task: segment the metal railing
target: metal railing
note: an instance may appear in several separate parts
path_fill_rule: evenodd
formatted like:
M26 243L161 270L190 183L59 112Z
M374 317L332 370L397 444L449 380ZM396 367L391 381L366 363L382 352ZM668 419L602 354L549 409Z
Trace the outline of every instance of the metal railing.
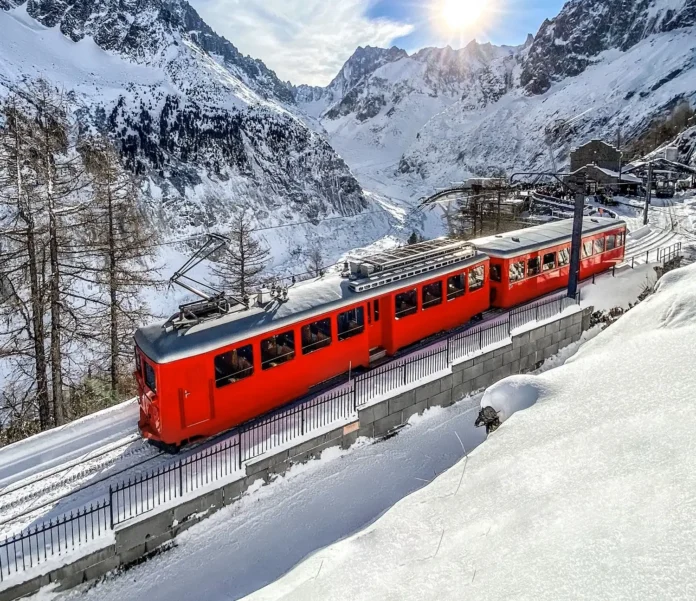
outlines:
M428 376L446 370L452 362L482 351L488 346L504 341L514 329L531 322L544 320L579 302L579 298L571 299L564 297L539 302L510 312L491 326L478 326L449 336L437 342L430 348L391 362L360 375L338 388L250 421L237 429L227 440L175 462L111 486L107 498L89 506L26 530L0 543L0 582L15 572L24 571L56 555L65 554L113 529L117 525L183 497L202 487L243 470L245 462L320 429L350 418L357 418L357 410L375 397L414 383Z
M666 263L673 260L681 255L682 245L681 241L676 243L663 249L658 249L657 258L658 262Z
M73 551L78 547L98 537L111 528L108 501L104 500L28 529L16 535L6 538L0 545L0 583L14 573L21 572L46 562L52 557L64 555Z
M240 453L240 463L259 456L275 447L280 446L339 420L350 417L355 410L352 388L344 388L337 391L330 391L297 405L281 409L246 423L239 429Z
M110 527L153 510L164 503L180 498L201 487L239 471L241 467L240 443L236 438L218 446L207 449L171 464L152 471L141 476L136 476L109 488Z
M437 343L434 348L405 359L395 361L356 377L353 382L355 392L356 408L364 405L374 398L417 381L427 376L447 369L452 362L482 351L487 347L501 342L510 337L512 330L534 321L542 321L562 312L568 307L579 303L579 294L574 298L563 297L543 301L508 312L503 320L487 327L481 326L452 335Z

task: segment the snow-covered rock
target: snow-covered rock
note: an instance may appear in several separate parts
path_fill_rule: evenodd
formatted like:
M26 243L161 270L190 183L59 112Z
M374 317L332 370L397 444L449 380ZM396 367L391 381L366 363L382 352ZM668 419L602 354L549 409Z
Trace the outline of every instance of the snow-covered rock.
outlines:
M535 404L544 389L540 389L539 381L535 376L517 375L503 379L487 389L482 398L480 404L481 408L490 407L495 410L501 423L510 418L514 413L527 409Z

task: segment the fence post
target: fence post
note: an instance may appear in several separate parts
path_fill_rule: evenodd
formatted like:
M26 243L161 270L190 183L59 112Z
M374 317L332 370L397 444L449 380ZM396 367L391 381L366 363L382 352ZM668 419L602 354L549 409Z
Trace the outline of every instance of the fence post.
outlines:
M238 467L241 471L242 463L242 431L240 431L238 438Z
M353 379L353 387L352 391L353 405L353 409L356 413L357 411L357 383L356 379Z
M110 516L110 529L113 530L114 526L114 508L113 493L113 489L111 485L109 487L109 494Z
M650 262L649 261L649 252L651 251L647 250L646 253L646 263Z
M616 264L614 264L612 268L612 276L615 277L615 272Z
M401 364L403 372L403 376L402 380L404 387L407 383L407 381L406 362L405 362Z
M592 279L592 283L595 284L595 274L593 273Z
M304 405L301 405L301 435L305 435L305 418Z
M631 259L631 266L632 270L634 268L634 264L635 256L632 256Z
M448 336L446 340L446 354L447 352L446 359L446 364L449 365L450 363L450 336Z
M179 475L179 489L180 493L179 496L183 498L183 473L182 468L183 460L180 460L179 463L178 467Z
M483 330L482 328L479 332L479 349L480 351L483 347Z
M539 309L540 307L537 303L536 312L536 316L535 321L539 322Z

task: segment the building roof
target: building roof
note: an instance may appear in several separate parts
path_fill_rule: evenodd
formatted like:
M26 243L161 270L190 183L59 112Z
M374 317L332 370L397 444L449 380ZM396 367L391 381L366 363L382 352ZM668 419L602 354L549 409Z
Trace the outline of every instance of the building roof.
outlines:
M161 323L138 329L135 335L135 341L144 354L153 361L161 364L197 355L314 317L354 303L377 297L412 284L438 277L453 270L455 265L449 265L442 268L426 272L363 292L355 292L350 287L351 281L336 274L330 274L323 277L299 283L288 289L288 298L285 302L272 301L264 307L255 305L246 310L239 310L221 317L200 323L187 329L164 329ZM478 251L474 256L457 263L456 267L466 268L488 258Z
M532 252L571 241L573 220L567 219L528 228L528 229L472 240L478 249L492 256L501 257L508 257L527 252ZM609 230L625 225L624 221L611 218L599 217L584 217L583 222L583 236Z
M624 181L632 183L642 184L643 180L636 176L626 173L621 173L608 169L596 166L591 166L609 176L618 179L616 180Z

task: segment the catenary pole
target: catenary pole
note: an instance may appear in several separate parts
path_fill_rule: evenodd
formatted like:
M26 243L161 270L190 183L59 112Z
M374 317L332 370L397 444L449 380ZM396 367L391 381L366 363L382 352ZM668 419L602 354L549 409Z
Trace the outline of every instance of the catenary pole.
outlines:
M585 199L585 179L584 174L577 174L574 179L575 189L575 199L571 246L570 268L568 284L568 297L572 299L576 297L579 282L583 219Z
M652 162L648 162L648 173L646 190L645 199L645 203L643 217L643 225L648 225L648 215L649 207L651 200L652 176Z

